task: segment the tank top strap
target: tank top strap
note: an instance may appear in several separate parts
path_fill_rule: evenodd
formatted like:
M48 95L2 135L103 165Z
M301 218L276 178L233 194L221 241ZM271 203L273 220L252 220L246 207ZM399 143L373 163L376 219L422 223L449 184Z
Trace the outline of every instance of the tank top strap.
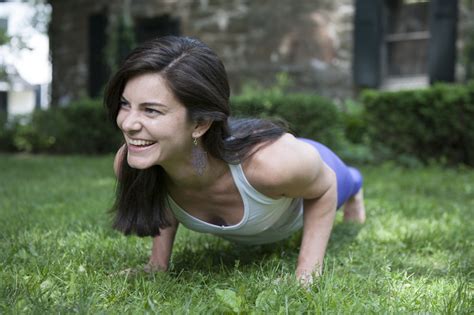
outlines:
M239 191L244 191L247 197L252 200L256 201L256 202L265 204L274 202L283 198L274 199L263 194L256 190L250 183L245 176L243 168L241 164L228 164L231 171L235 184Z

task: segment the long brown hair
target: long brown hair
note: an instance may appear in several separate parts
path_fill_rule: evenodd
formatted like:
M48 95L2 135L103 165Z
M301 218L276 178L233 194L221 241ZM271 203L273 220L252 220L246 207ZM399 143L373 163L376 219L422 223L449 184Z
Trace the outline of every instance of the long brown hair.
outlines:
M146 73L155 73L160 74L176 97L186 108L189 121L212 121L211 126L202 138L204 149L214 157L233 164L242 162L249 154L254 145L279 138L286 130L284 126L260 119L230 119L231 110L229 104L230 90L224 66L216 54L207 46L196 38L165 36L145 43L135 49L128 55L119 69L108 83L104 101L110 119L115 123L120 107L120 99L127 81L136 76ZM170 225L165 215L167 206L166 173L160 165L141 170L130 167L124 154L119 173L115 202L111 210L115 215L113 227L125 234L136 234L140 236L159 236L160 229Z

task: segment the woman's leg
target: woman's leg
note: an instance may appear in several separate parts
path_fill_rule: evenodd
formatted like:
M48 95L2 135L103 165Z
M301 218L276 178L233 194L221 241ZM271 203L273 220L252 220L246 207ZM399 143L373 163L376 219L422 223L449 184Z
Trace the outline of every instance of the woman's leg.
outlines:
M344 221L347 222L364 223L366 218L365 207L364 202L363 191L362 187L356 194L347 200L344 206Z
M344 162L333 152L328 148L322 144L309 139L299 138L301 140L313 146L319 153L323 161L335 172L337 180L337 185L338 199L337 208L340 208L344 203L344 221L355 221L361 223L365 221L365 210L363 200L363 193L362 189L363 179L361 173L355 168L346 166Z

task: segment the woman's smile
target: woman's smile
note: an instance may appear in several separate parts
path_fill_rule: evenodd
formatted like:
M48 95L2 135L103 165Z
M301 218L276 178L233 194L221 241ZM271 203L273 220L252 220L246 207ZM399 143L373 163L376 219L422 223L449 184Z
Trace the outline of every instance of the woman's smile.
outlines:
M155 142L150 144L144 145L138 145L129 143L127 144L128 150L129 152L134 153L140 153L148 150L152 148L154 148L157 143Z
M126 137L127 147L128 145L128 151L132 153L139 153L147 150L154 147L157 143L156 141L139 139L133 139Z
M157 141L144 140L136 139L128 139L129 144L136 146L148 146L153 144Z

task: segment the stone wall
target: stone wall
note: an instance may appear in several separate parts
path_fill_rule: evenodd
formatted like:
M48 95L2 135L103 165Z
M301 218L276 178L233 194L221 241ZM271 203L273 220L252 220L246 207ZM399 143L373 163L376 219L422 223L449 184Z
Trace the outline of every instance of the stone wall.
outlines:
M215 50L222 59L228 71L230 81L234 92L238 91L243 84L250 81L265 85L272 85L278 72L285 71L294 79L296 90L308 90L332 97L344 98L351 94L350 64L352 45L352 22L353 8L351 0L298 0L261 0L257 1L243 0L117 0L80 0L75 1L50 0L53 8L50 29L53 69L53 94L52 99L54 104L66 104L71 100L88 96L88 15L100 12L107 12L111 28L125 8L133 19L158 16L166 14L179 19L181 34L200 38Z
M125 12L134 20L166 15L178 20L181 35L198 37L216 51L225 64L233 92L238 92L244 84L255 82L265 86L272 85L278 72L287 72L294 81L294 90L311 91L337 100L353 96L352 75L352 63L354 0L164 0L49 0L53 8L50 32L53 69L52 104L65 104L74 99L88 96L89 64L88 37L88 16L102 12L108 16L108 33L112 32L120 16ZM460 0L457 80L463 81L463 37L473 18L473 0Z
M353 8L350 1L261 1L201 1L191 10L183 33L200 37L218 52L224 61L233 87L237 89L250 79L268 85L273 83L278 72L285 71L295 80L295 89L315 91L320 94L332 96L346 96L351 93L350 61L352 46L351 42L352 18Z

